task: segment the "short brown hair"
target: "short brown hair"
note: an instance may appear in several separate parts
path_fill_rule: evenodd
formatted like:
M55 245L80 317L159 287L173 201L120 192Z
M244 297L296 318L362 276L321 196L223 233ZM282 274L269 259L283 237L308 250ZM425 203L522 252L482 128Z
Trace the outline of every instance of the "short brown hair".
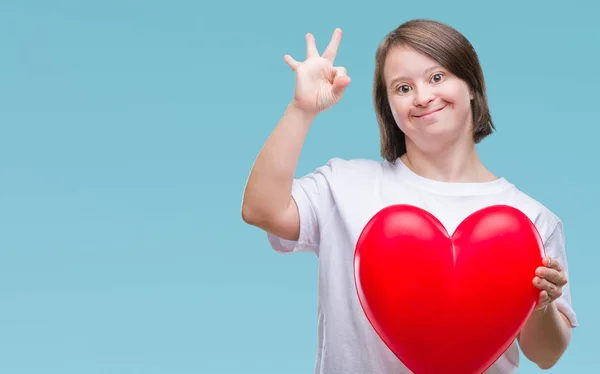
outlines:
M378 47L376 54L373 91L375 108L380 131L381 151L381 157L393 163L406 152L405 135L396 124L391 111L387 95L386 83L383 72L387 55L393 48L404 46L411 48L430 57L447 69L453 74L467 83L474 96L472 103L473 125L473 134L474 142L478 143L495 130L491 117L488 105L484 78L477 54L469 41L460 33L450 26L437 21L419 19L406 22L388 34Z

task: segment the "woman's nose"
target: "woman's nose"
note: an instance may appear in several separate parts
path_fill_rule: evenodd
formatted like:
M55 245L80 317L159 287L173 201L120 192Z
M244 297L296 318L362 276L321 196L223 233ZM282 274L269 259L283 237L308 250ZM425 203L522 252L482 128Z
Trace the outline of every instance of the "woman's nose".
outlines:
M433 90L426 88L419 88L415 94L414 97L414 105L417 106L426 106L434 100L435 96L433 92Z

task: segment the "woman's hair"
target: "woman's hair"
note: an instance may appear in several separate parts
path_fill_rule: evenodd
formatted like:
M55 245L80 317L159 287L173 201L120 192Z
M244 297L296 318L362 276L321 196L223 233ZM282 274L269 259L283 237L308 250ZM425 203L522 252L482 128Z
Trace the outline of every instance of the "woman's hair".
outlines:
M378 47L376 54L373 91L375 108L380 131L381 149L381 156L389 162L394 162L406 152L405 136L395 122L389 104L384 73L384 67L387 55L394 48L403 46L411 48L428 56L450 71L454 75L466 82L473 93L473 98L471 106L473 116L473 137L476 144L495 130L489 110L483 73L476 52L467 38L450 26L436 21L418 19L406 22L388 34Z

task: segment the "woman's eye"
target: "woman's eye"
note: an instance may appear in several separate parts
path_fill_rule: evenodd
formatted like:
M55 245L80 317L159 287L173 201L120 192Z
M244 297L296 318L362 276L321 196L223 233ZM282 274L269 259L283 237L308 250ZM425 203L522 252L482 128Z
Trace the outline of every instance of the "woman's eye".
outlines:
M439 73L432 76L432 81L433 83L437 83L441 82L441 81L443 78L443 74Z
M407 85L403 85L398 88L398 90L399 92L405 94L403 93L408 93L410 91L410 87Z

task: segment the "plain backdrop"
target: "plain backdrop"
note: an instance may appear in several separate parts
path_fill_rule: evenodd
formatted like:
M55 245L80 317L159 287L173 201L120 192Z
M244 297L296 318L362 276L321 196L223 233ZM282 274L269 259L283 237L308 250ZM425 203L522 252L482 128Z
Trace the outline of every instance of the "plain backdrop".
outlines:
M0 372L13 374L312 373L316 346L316 258L308 253L282 257L269 248L265 233L244 224L239 213L243 188L255 157L292 97L295 77L282 58L287 53L304 60L306 32L313 32L322 52L336 26L345 32L336 63L345 66L353 80L340 103L317 119L306 141L297 172L298 177L324 164L330 157L379 159L379 138L371 97L375 49L386 33L410 18L428 18L450 23L469 38L479 54L486 78L491 110L498 131L478 146L485 165L552 209L565 223L573 302L580 323L567 353L551 373L592 373L595 369L599 323L597 217L600 201L598 197L600 53L598 7L591 2L467 1L230 1L25 1L3 0L0 11ZM541 372L522 357L522 374Z

